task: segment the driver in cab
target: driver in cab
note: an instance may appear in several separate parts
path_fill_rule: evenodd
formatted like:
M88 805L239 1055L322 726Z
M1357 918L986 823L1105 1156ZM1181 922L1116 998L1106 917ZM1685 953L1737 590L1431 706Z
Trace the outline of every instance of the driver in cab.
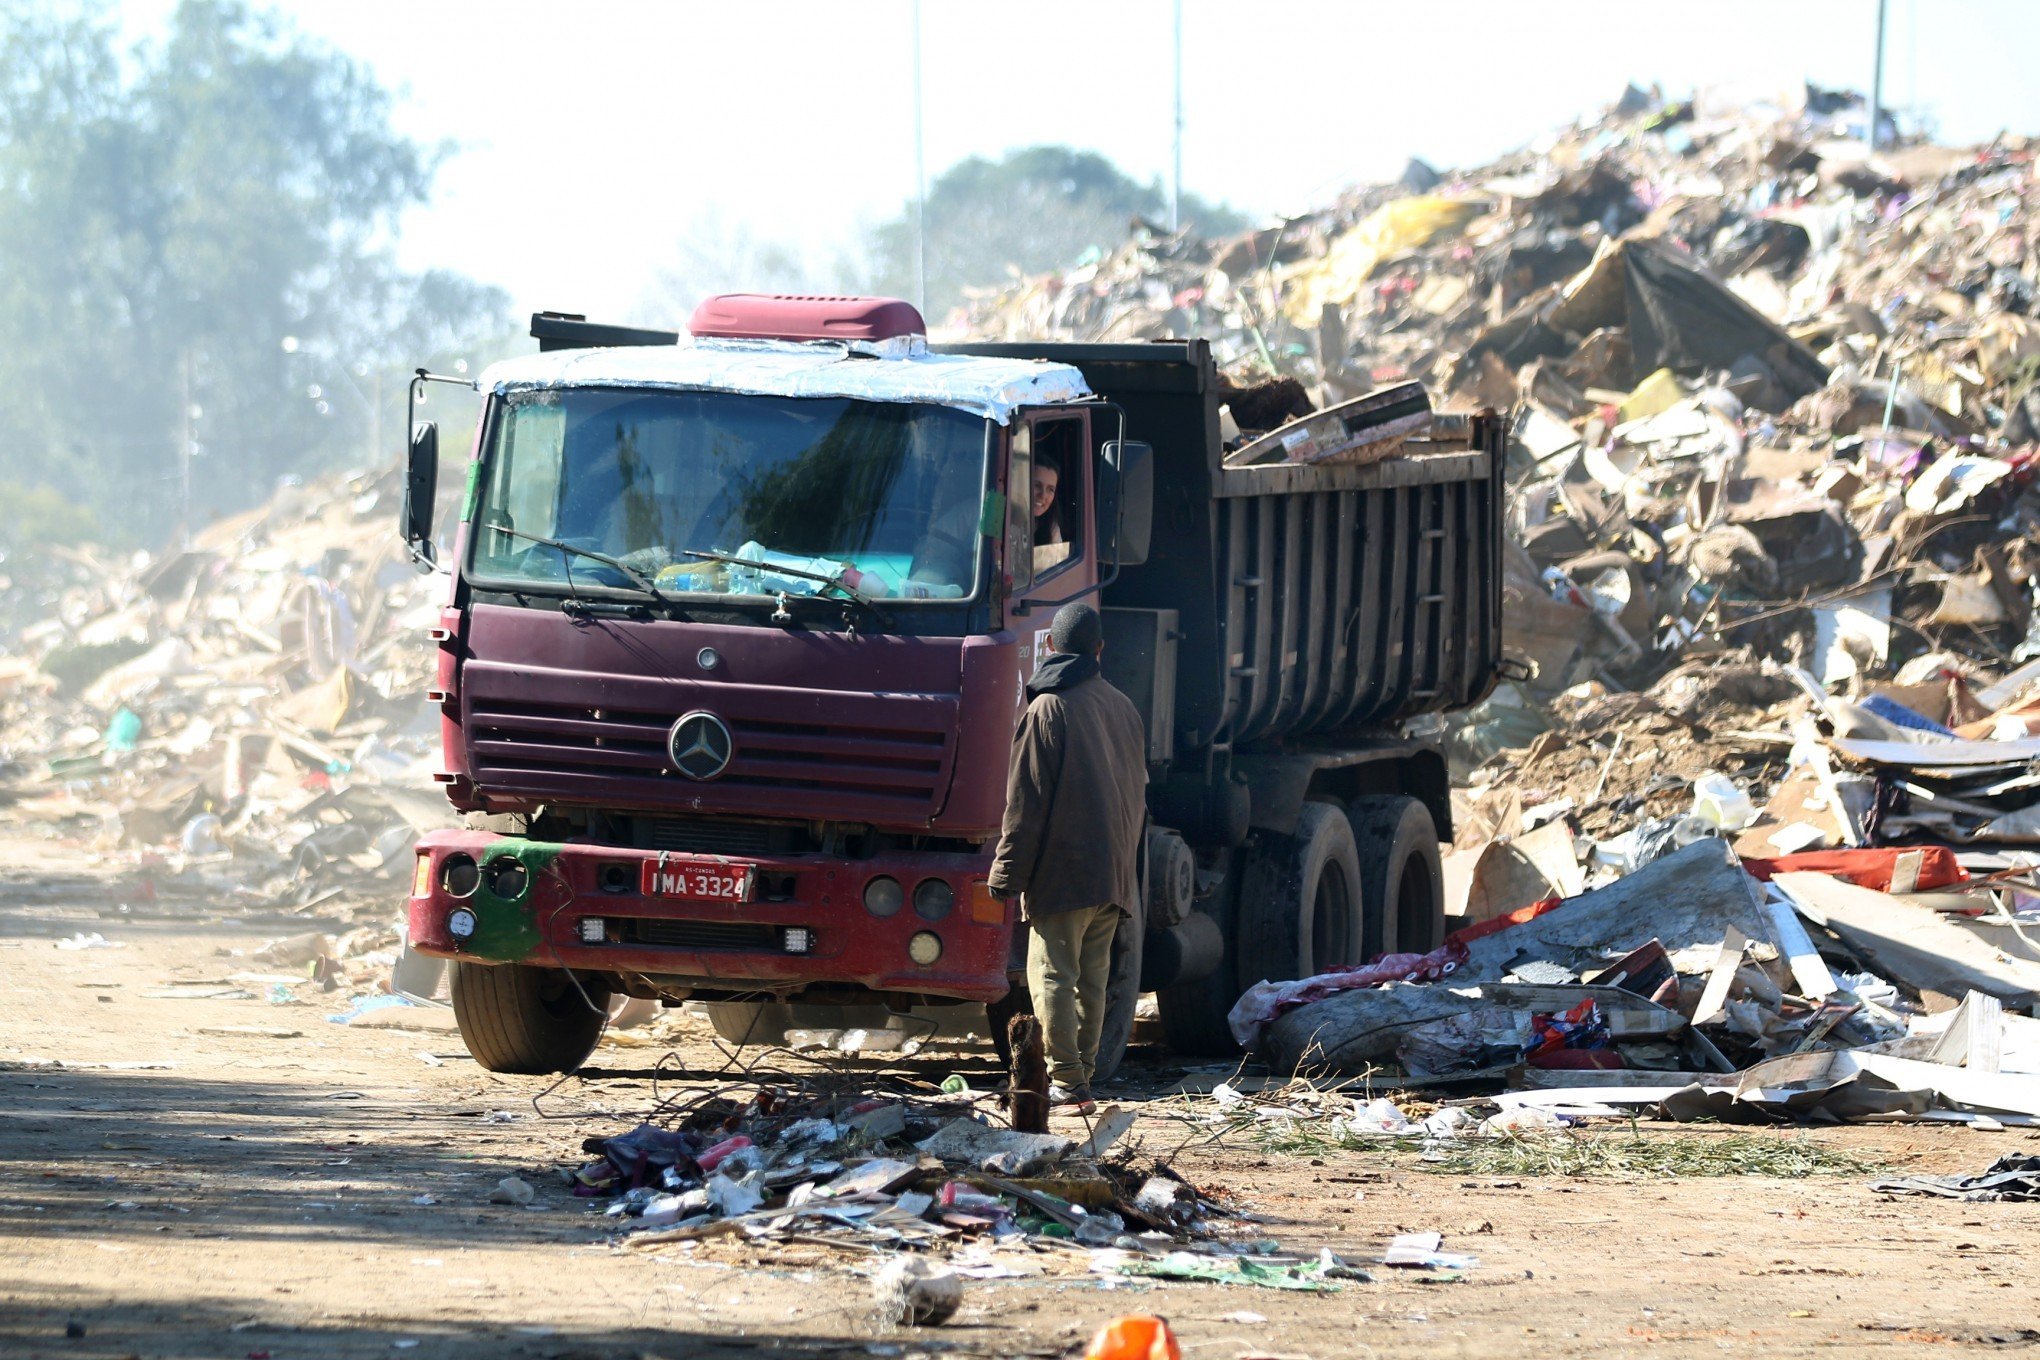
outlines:
M1067 559L1070 548L1062 529L1060 515L1056 502L1061 470L1054 461L1043 457L1034 464L1031 476L1031 510L1033 518L1033 549L1034 569L1037 575Z

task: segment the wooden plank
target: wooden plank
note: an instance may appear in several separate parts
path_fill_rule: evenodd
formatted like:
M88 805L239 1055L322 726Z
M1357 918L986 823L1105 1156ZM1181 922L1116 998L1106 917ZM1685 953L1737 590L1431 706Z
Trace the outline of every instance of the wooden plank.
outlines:
M1522 1068L1520 1086L1536 1090L1629 1087L1651 1089L1666 1085L1675 1089L1692 1084L1707 1084L1720 1080L1720 1073L1669 1071L1643 1069L1552 1070Z
M1802 996L1812 1000L1821 999L1839 990L1830 971L1795 913L1791 901L1768 900L1766 906L1773 922L1780 948L1786 957Z
M1706 1023L1720 1014L1739 970L1747 944L1747 939L1741 930L1732 925L1727 928L1714 966L1692 1018L1694 1025Z
M2001 1070L2004 1018L2002 1001L1983 992L1971 991L1950 1018L1950 1024L1928 1052L1926 1061L1950 1065L1963 1065L1974 1071L1995 1073Z

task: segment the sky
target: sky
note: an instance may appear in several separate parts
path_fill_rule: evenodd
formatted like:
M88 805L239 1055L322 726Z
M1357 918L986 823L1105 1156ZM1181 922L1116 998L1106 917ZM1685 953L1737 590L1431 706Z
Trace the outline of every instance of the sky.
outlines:
M411 268L450 267L505 288L522 311L547 307L615 319L685 321L647 315L658 276L688 242L786 241L825 267L914 196L913 0L552 0L279 0L300 31L362 60L397 94L396 127L423 141L452 143L432 201L403 222L398 255ZM1868 88L1878 0L1718 0L1699 6L1618 0L1345 0L1182 0L1183 185L1257 215L1306 210L1353 183L1394 176L1412 154L1441 167L1478 164L1611 102L1627 81L1772 95L1804 81ZM1098 150L1139 180L1169 178L1173 113L1173 0L926 0L919 6L925 167L929 179L958 160L1048 142ZM2040 83L2029 76L2040 41L2040 4L2029 0L1888 0L1886 103L1932 116L1944 141L1983 141L2002 129L2040 133ZM138 38L159 31L173 0L124 0L115 11Z

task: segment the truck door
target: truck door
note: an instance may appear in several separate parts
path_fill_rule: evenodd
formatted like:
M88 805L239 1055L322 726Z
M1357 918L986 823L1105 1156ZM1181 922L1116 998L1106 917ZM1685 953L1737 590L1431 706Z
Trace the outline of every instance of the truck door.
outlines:
M1016 422L1011 444L1012 460L1008 472L1008 516L1005 555L1010 587L1007 597L1007 627L1031 645L1023 649L1023 673L1030 673L1037 660L1049 652L1048 632L1054 613L1063 603L1090 590L1098 580L1092 508L1094 487L1088 411L1038 410L1024 413Z

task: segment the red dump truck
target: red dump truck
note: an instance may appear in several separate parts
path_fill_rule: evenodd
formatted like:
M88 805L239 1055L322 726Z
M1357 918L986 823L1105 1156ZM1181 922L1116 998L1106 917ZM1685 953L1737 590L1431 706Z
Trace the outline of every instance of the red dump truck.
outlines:
M1386 461L1228 467L1219 431L1225 391L1206 343L927 345L918 313L898 300L737 295L705 302L681 337L538 315L539 352L489 369L436 647L446 793L466 824L420 841L408 914L411 948L451 960L453 1008L469 1051L492 1071L570 1071L592 1051L612 996L705 1001L726 1037L773 1040L795 1006L1014 1006L1026 927L986 887L1022 692L1060 604L1095 596L1108 626L1104 670L1146 717L1149 767L1144 896L1117 939L1101 1075L1123 1054L1139 994L1155 992L1168 1041L1188 1053L1230 1049L1226 1013L1245 985L1438 943L1443 924L1438 839L1450 833L1447 767L1425 718L1481 699L1499 664L1502 428L1493 416L1439 417ZM437 431L414 422L403 530L419 557L432 558Z

